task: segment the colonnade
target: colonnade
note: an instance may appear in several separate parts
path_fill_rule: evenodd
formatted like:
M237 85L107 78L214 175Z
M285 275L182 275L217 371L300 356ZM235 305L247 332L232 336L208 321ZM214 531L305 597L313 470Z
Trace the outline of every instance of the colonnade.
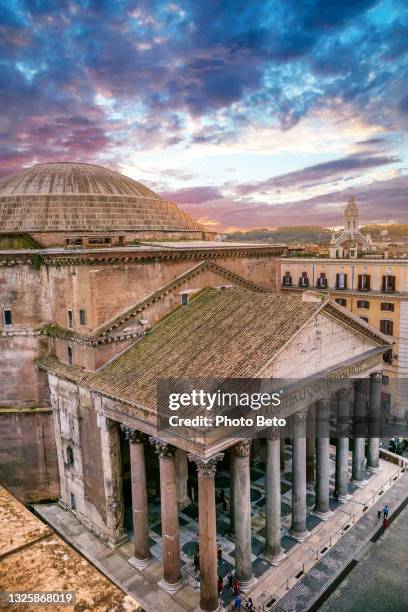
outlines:
M308 538L306 494L308 486L315 486L315 514L325 521L330 516L330 454L330 408L328 400L321 400L314 404L316 428L312 433L308 427L308 409L293 414L292 471L292 521L289 535L300 542ZM217 557L215 479L217 464L223 457L223 452L206 459L191 454L187 457L196 467L198 480L200 575L200 608L210 612L218 608L217 582ZM250 449L250 440L246 439L236 443L229 449L231 482L230 495L235 547L235 575L240 580L242 590L249 589L255 581L252 569L251 548ZM159 458L163 555L163 578L159 584L172 594L182 586L176 472L176 448L159 440L149 438ZM134 556L131 562L140 569L147 566L152 560L149 548L149 528L145 462L143 438L141 434L127 427L121 426L130 444L130 450L134 540ZM272 430L266 441L266 480L265 543L264 557L270 564L277 564L285 557L281 545L281 483L282 447L279 432ZM337 391L337 423L335 485L336 496L341 503L348 500L349 473L348 469L349 439L348 425L351 412L351 388ZM365 437L358 435L353 440L352 482L358 486L364 485L365 467L374 472L379 469L379 438L368 437L367 466L365 455ZM368 379L360 379L354 383L354 414L358 419L367 403L376 408L375 414L379 414L381 394L381 375L374 374Z

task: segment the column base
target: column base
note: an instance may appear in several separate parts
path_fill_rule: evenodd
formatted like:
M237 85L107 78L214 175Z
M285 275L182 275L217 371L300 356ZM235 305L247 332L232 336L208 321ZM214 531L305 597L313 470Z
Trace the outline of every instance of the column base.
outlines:
M129 539L127 533L124 533L115 540L107 540L107 545L110 549L114 550L119 547L125 543L130 540Z
M145 559L141 559L137 558L134 556L128 559L128 563L133 567L140 571L151 565L155 560L153 556L151 555Z
M65 511L67 511L69 508L66 502L61 498L59 498L57 504Z
M257 582L257 580L254 575L248 580L240 580L240 586L241 592L245 593L246 592L252 588Z
M357 480L351 479L351 483L359 488L363 488L367 483L367 482L365 479L361 480Z
M176 583L168 583L166 580L162 579L157 583L159 587L160 587L164 590L170 594L174 594L175 593L183 586L184 582L182 576L179 581Z
M199 604L196 608L194 608L193 612L209 612L207 608L203 609ZM219 612L223 609L221 603L218 603L218 607L210 611L213 612Z
M265 561L273 566L277 566L286 556L286 555L282 548L281 548L280 552L274 555L268 555L270 554L264 552L262 555Z
M187 495L185 498L177 502L178 508L180 510L181 510L191 504L191 500L190 499Z
M299 542L303 542L304 541L310 536L310 532L306 530L303 532L296 532L291 529L290 529L288 533L289 536Z
M315 490L315 482L309 481L311 482L307 482L306 487L308 491L314 492Z
M338 498L339 503L344 504L348 503L352 498L352 495L348 493L344 495L339 495Z
M376 474L380 472L381 470L380 466L376 466L374 467L367 465L366 464L366 469L371 473Z
M310 514L320 519L320 520L327 521L329 517L333 514L330 510L323 512L313 509Z

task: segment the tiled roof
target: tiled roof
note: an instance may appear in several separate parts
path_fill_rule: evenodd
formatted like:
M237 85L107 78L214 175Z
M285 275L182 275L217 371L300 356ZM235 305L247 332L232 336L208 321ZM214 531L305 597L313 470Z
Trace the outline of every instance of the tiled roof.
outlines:
M88 379L92 388L131 403L136 402L154 409L156 394L156 383L159 378L230 377L252 377L321 307L322 303L303 303L300 297L275 294L261 294L249 292L227 292L207 290L188 305L179 309L159 324L146 336L118 358Z
M219 290L206 290L188 304L172 313L155 326L147 335L130 347L127 351L96 373L88 373L76 366L71 367L61 363L53 356L38 361L38 366L66 379L87 385L94 390L128 403L141 405L152 410L156 408L156 384L159 379L174 378L254 378L260 370L315 314L324 309L331 315L351 326L378 345L389 346L386 338L330 301L302 301L301 295L268 294L245 291L224 292Z

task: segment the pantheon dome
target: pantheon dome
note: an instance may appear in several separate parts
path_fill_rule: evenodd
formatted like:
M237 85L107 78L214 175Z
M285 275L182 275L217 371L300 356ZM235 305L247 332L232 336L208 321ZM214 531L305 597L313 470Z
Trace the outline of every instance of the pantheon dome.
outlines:
M166 201L144 185L128 177L103 167L84 163L61 162L39 164L0 179L0 234L28 234L45 246L52 244L61 244L76 237L78 245L84 236L106 235L107 242L122 233L121 240L128 242L137 238L154 239L203 239L205 230L201 225L171 202Z

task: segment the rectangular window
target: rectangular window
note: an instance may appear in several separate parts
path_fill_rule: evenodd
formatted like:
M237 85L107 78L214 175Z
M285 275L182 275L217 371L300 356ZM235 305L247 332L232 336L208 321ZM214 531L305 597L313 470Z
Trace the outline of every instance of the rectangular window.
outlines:
M80 309L79 312L80 325L81 325L85 326L87 323L86 311L82 309Z
M369 309L370 305L369 301L363 300L357 300L357 308L365 309Z
M393 349L390 349L383 353L383 361L388 364L392 364L393 359L392 350Z
M309 286L309 282L307 274L307 272L303 272L302 271L301 276L299 279L299 286L302 287L307 287Z
M292 278L289 271L287 271L283 277L283 279L282 284L285 286L291 286L292 284Z
M381 303L381 310L384 311L394 312L394 305L393 303L385 302L383 303Z
M68 322L68 327L71 329L73 329L74 325L73 311L71 310L67 310Z
M11 309L6 309L3 311L4 325L6 326L10 326L13 324L12 317L12 313Z
M111 238L109 237L96 237L94 238L89 238L88 243L90 245L99 245L110 244L111 242Z
M347 274L343 273L339 273L337 274L336 275L336 288L339 289L347 289Z
M74 494L72 492L70 495L71 505L71 509L75 511L76 509L76 498Z
M382 291L389 292L394 292L395 290L395 276L388 275L384 275L382 278Z
M381 409L389 414L391 413L391 395L388 393L381 393Z
M362 316L360 318L367 323L369 323L369 321L368 317Z
M393 322L389 320L381 320L380 323L380 331L384 334L391 335L392 337L393 333Z
M388 386L390 383L390 377L385 375L383 375L382 378L382 383L384 386Z
M317 280L317 287L322 288L327 288L327 282L326 273L320 273L320 277Z
M189 300L189 294L187 293L183 293L181 296L181 304L183 305L187 305Z
M365 274L360 274L362 275L358 275L358 290L363 291L370 290L370 276Z
M347 307L347 300L343 298L336 298L335 301L338 304L344 307Z
M73 358L72 349L69 345L67 348L67 350L68 364L71 365L73 364Z

